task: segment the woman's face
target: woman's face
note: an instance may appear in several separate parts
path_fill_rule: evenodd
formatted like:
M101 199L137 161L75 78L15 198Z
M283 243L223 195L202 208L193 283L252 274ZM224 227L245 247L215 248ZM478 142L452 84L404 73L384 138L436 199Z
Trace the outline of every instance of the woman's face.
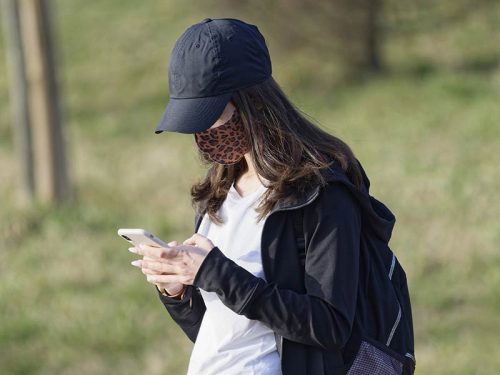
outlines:
M194 134L195 140L199 149L202 153L206 154L208 158L217 163L227 165L237 163L250 149L250 145L245 133L245 130L239 113L232 102L228 102L218 120L209 128L202 132Z

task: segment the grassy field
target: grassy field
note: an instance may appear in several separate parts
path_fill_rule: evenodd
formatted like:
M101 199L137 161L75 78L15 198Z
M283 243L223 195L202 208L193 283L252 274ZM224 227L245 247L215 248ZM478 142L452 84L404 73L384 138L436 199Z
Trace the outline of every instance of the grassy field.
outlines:
M177 134L154 135L153 130L167 102L166 71L168 57L175 40L187 26L208 16L220 16L189 3L178 5L172 1L150 2L120 1L89 2L63 0L55 1L66 134L75 200L55 209L18 204L19 171L10 125L4 45L0 45L0 286L0 374L185 374L192 344L175 325L142 274L128 263L134 258L116 234L117 227L147 227L167 240L182 241L193 233L193 214L189 200L189 186L205 173L197 158L193 137ZM393 67L393 73L348 87L306 85L298 72L309 64L305 58L273 55L272 37L269 41L275 77L297 105L330 132L344 139L353 149L370 177L372 194L390 207L397 218L391 245L407 271L413 306L418 374L495 374L500 366L500 227L498 151L500 147L500 71L497 65L486 69L472 69L474 61L496 61L500 54L487 22L475 15L436 38L448 49L438 56L432 53L433 34L427 34L411 41L393 38L385 50L387 60ZM421 69L412 65L418 56L433 68ZM487 16L498 21L500 14L499 6ZM458 65L457 57L470 56ZM224 11L221 16L238 16Z

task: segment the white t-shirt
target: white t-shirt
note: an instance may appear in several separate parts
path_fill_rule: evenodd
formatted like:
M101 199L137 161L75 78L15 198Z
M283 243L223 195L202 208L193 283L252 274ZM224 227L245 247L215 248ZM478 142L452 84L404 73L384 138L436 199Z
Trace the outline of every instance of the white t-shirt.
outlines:
M237 314L223 304L215 292L208 292L200 289L206 309L191 355L188 370L188 375L281 375L280 360L276 347L274 332L261 322L257 320L251 320L242 315ZM225 222L221 225L212 224L206 213L197 232L207 237L229 258L256 276L265 279L262 268L261 253L261 236L264 219L256 223L257 214L254 209L259 203L259 199L266 190L265 185L260 185L258 189L242 198L233 185L228 192L227 196L219 211L220 215Z

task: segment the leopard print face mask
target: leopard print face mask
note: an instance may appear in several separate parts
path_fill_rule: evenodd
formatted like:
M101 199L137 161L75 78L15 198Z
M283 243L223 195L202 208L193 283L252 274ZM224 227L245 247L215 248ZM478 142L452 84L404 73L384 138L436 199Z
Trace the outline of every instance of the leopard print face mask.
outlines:
M218 163L228 165L236 163L250 150L250 146L245 134L240 114L236 108L229 120L223 124L214 128L210 128L202 132L194 133L195 139L199 149L208 156L209 159Z

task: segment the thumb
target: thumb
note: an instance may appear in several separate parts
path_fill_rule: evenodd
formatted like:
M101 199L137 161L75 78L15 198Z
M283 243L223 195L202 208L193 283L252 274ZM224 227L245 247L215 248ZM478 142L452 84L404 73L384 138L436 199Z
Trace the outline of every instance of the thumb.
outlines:
M185 245L196 245L196 242L194 236L189 237L191 238L186 239L183 243Z

